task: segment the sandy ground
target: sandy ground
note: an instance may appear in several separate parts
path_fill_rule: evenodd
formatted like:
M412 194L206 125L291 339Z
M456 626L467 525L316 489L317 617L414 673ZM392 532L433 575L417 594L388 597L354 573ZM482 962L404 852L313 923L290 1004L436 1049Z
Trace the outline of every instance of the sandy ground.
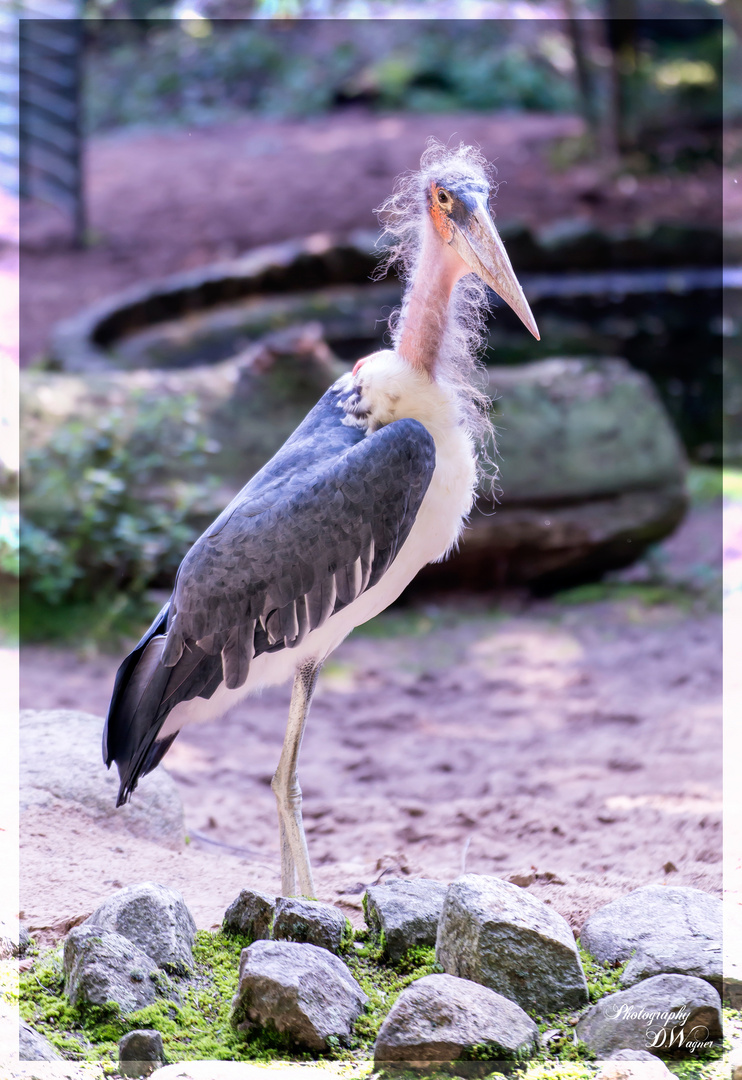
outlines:
M721 890L721 621L718 614L671 605L648 606L636 599L575 605L512 597L450 601L394 611L348 639L327 664L315 699L300 761L305 818L320 897L339 903L358 923L362 890L382 874L451 880L464 870L506 877L522 870L533 875L532 892L555 906L577 931L594 908L644 883L665 882ZM237 706L223 721L182 731L165 760L181 791L191 843L182 853L173 853L118 832L114 813L110 828L93 830L77 812L38 815L23 822L20 903L25 921L51 940L118 886L153 878L182 890L201 927L215 926L241 886L280 890L276 814L269 783L279 755L288 707L288 688L279 688ZM52 648L27 647L21 658L21 707L71 707L104 715L119 657L87 657ZM719 506L694 514L667 547L672 573L702 565L718 571L721 546Z

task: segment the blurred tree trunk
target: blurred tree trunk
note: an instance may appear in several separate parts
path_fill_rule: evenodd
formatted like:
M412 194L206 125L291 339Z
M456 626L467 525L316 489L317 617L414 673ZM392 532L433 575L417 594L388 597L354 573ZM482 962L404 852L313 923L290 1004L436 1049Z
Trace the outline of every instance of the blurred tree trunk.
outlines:
M581 108L591 140L593 151L597 151L599 147L599 115L597 89L590 64L588 60L582 19L578 16L574 0L564 0L567 17L567 24L574 57Z
M613 147L619 156L627 153L635 148L635 135L631 122L631 90L637 65L636 32L636 0L606 0L606 36L611 55L611 94L610 123Z

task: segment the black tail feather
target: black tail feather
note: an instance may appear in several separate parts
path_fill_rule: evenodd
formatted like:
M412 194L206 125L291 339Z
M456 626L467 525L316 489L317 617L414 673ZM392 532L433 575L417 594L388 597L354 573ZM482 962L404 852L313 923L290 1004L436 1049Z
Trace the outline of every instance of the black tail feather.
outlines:
M158 765L179 732L157 739L168 714L178 703L202 696L209 699L223 679L221 655L209 656L192 642L188 643L179 661L172 667L165 667L161 661L169 611L168 603L118 670L103 736L103 757L108 768L115 761L118 768L120 783L117 807L128 801L140 778Z

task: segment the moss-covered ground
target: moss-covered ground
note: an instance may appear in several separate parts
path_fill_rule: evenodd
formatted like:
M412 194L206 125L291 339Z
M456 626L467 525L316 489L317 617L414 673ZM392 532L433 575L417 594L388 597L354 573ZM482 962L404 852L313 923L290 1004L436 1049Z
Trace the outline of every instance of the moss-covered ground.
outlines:
M200 931L195 938L193 974L188 978L171 977L163 985L161 997L152 1006L124 1016L117 1007L71 1006L64 995L61 948L37 956L33 968L20 977L20 1014L69 1060L101 1062L112 1075L116 1069L118 1041L126 1032L138 1028L155 1028L161 1033L167 1061L207 1059L263 1062L324 1060L328 1063L354 1065L371 1072L374 1040L386 1015L402 990L419 977L443 970L436 964L434 948L414 948L395 964L384 959L382 940L370 931L357 931L348 943L343 958L370 1000L365 1012L359 1017L350 1046L334 1046L324 1055L315 1055L292 1046L285 1036L265 1031L247 1036L234 1030L230 1021L231 1002L236 989L240 952L250 941L241 935ZM538 1055L527 1063L512 1063L508 1073L517 1072L523 1080L590 1080L596 1072L593 1053L576 1038L575 1027L580 1013L570 1010L558 1014L535 1017L543 1045ZM688 1059L669 1060L669 1067L682 1080L722 1080L725 1051L721 1046ZM621 967L601 965L582 949L581 954L592 1003L620 989ZM485 1047L470 1057L481 1058L454 1070L471 1077L499 1076L501 1065L488 1061ZM742 1016L725 1010L727 1028L742 1041ZM394 1074L402 1080L403 1071Z

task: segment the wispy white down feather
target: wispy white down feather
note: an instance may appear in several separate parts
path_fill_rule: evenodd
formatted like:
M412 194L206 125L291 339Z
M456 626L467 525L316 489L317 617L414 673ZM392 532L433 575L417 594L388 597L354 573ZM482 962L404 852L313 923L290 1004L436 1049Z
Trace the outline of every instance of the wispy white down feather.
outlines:
M497 492L497 466L493 459L495 451L495 435L489 413L491 401L484 389L486 382L481 356L485 343L485 327L489 301L489 290L477 275L470 273L454 286L436 368L436 378L447 383L457 395L464 423L477 448L480 486ZM470 178L494 188L493 169L478 149L462 144L452 150L431 137L421 159L420 171L406 174L399 179L395 191L376 212L384 229L380 242L387 247L387 254L376 274L381 276L394 267L407 286L413 281L420 257L425 217L428 211L426 194L431 180L451 184ZM389 323L394 348L398 348L405 317L405 302L391 315Z

